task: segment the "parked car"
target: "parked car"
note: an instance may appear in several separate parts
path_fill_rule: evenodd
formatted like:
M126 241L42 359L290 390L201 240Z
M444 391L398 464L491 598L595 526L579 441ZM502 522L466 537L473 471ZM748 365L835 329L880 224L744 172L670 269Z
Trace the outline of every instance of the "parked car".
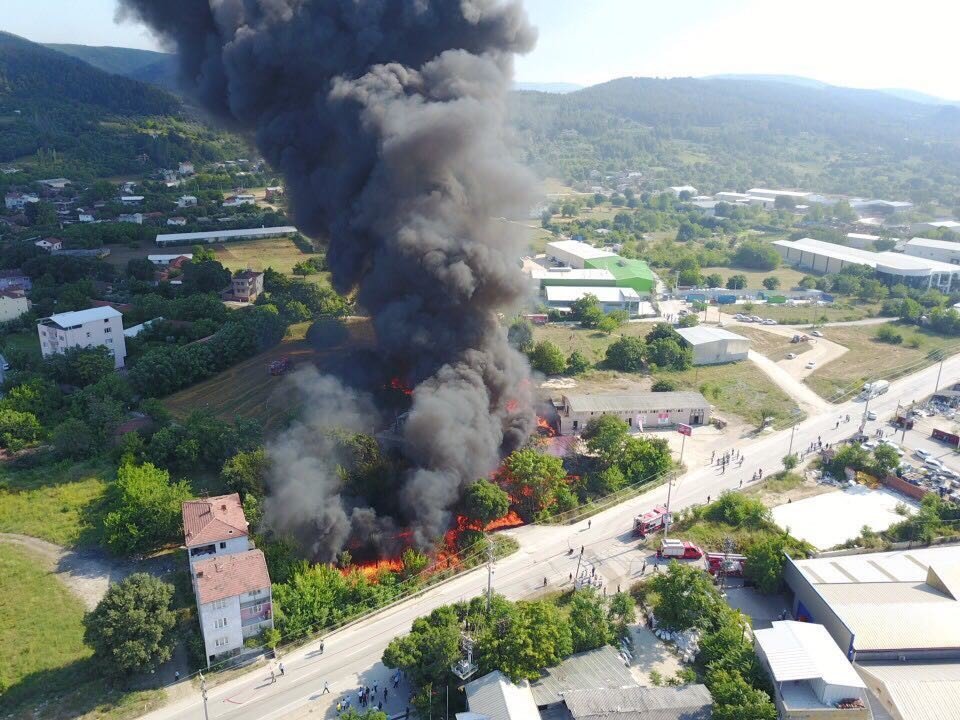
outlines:
M767 326L772 325L778 325L777 321L773 319L767 318L762 321L762 324Z
M866 415L867 419L872 421L877 420L877 416L876 412L872 411L868 411Z
M805 365L806 369L814 369L816 365L816 361L810 361Z
M929 457L925 460L924 465L929 468L940 472L944 470L944 464L934 458Z
M870 440L862 443L861 447L866 450L871 451L875 449L878 445L878 441Z
M918 448L914 450L914 455L921 459L925 459L931 455L928 451Z
M755 316L751 316L752 323L753 322L758 323L762 323L764 319L758 316L754 315Z
M740 319L741 322L748 323L752 323L754 319L750 316L746 316L746 315L741 318Z
M796 358L797 357L796 353L788 353L786 357L786 359L791 360Z
M816 337L823 337L823 333L819 330L815 330L811 332L811 336L812 335Z

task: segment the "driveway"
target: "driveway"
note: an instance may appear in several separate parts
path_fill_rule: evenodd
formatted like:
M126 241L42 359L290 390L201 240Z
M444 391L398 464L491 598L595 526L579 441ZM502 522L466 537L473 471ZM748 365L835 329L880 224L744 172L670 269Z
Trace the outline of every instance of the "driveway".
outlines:
M750 350L747 357L778 386L785 392L809 415L815 415L830 410L830 404L785 368L760 353ZM802 358L808 357L809 352L794 360L784 362L803 362Z
M143 571L158 575L173 570L174 559L169 556L148 561L140 564L114 559L98 551L75 551L32 537L18 534L0 533L0 542L24 548L34 556L41 565L56 575L84 604L88 610L93 610L105 594L111 582L118 582L134 572Z

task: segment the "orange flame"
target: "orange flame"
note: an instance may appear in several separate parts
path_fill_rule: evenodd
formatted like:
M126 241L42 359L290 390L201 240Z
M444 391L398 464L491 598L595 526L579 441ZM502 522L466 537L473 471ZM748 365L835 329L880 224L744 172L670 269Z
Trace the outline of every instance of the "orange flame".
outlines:
M375 581L381 572L399 572L403 570L404 565L400 558L390 558L375 561L355 564L340 571L344 574L348 574L352 571L356 570L363 574L368 580Z
M544 418L540 416L537 416L537 433L542 436L550 437L554 437L558 435L556 429Z
M400 377L395 377L390 380L388 385L390 389L398 390L407 395L412 395L413 391Z

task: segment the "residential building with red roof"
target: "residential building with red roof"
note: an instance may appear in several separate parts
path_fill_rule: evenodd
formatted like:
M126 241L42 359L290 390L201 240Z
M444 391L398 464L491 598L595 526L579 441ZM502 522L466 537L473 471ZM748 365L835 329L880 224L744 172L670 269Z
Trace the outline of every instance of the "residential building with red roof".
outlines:
M254 302L263 291L264 283L264 273L248 269L234 275L231 281L231 287L229 292L233 299L244 302Z
M245 639L256 635L273 626L271 582L263 552L254 548L249 538L249 529L238 493L186 501L182 506L185 545L191 569L191 575L208 664L241 653Z

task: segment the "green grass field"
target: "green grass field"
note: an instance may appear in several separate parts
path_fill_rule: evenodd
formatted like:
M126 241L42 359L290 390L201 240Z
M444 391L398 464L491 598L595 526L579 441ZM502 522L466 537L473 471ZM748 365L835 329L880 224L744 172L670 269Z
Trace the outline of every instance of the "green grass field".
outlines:
M1 343L4 353L11 350L22 351L39 358L41 354L39 339L37 332L35 328L5 336Z
M297 390L288 382L287 376L270 376L268 369L270 362L282 356L292 359L294 369L311 365L336 352L348 344L354 348L369 342L370 324L365 321L349 322L350 339L347 343L319 351L305 338L311 323L302 323L292 326L281 344L236 365L202 382L173 394L164 400L164 404L175 417L182 419L195 410L206 410L223 419L232 420L238 416L255 418L263 422L265 430L274 428L299 406Z
M792 353L799 355L810 350L814 346L810 343L791 343L790 338L776 333L767 332L750 325L737 324L730 327L731 331L750 339L750 349L776 361L783 360L787 354Z
M0 532L20 533L43 539L62 546L75 546L95 543L97 534L96 520L111 471L104 465L66 462L36 470L20 470L0 469Z
M830 398L840 391L849 389L870 380L883 379L893 379L900 376L903 370L915 371L935 362L927 356L934 350L943 350L951 354L960 350L960 340L939 335L912 326L895 323L893 327L904 337L903 344L893 345L876 340L876 333L882 325L824 328L824 334L826 338L848 348L847 353L817 369L805 381L812 389L823 397Z
M762 280L768 277L777 277L781 283L779 290L787 291L795 287L806 274L786 266L781 266L771 271L759 271L739 269L734 267L706 267L701 269L701 274L705 276L715 273L720 274L724 282L733 275L744 275L747 279L747 289L752 290L763 290Z
M724 307L727 314L746 313L776 320L782 324L801 325L808 325L837 322L850 322L878 316L881 305L877 303L863 303L854 300L849 302L839 302L829 306L800 305L796 306L754 303L751 310L748 304L741 304Z
M223 243L211 245L218 261L232 271L251 269L261 271L270 266L278 272L290 275L295 264L313 256L301 251L290 238L268 238L260 240ZM327 273L320 273L306 277L311 280L326 279Z
M3 693L0 710L6 720L122 720L136 717L160 705L163 691L151 690L125 693L109 685L83 639L84 606L55 576L39 566L35 558L22 548L0 544L0 641L6 649L4 662L0 663L0 687Z

